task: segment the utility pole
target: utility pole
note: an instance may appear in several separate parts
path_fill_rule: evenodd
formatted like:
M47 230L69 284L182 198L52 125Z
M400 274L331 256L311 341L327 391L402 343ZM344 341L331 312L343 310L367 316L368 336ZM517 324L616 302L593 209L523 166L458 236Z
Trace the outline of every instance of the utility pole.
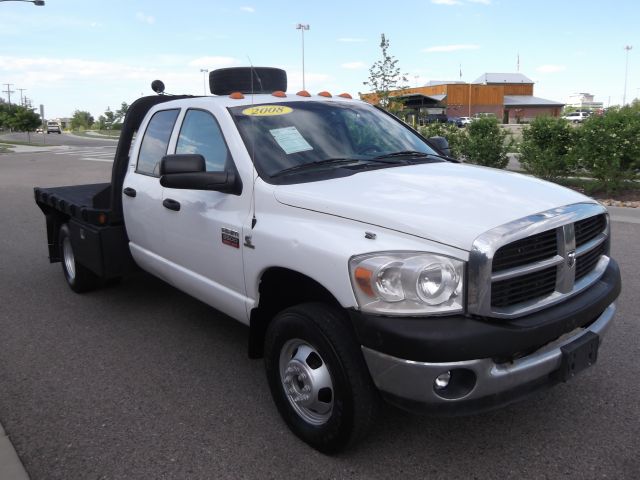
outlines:
M308 24L303 24L299 23L298 25L297 23L296 29L301 30L302 42L302 74L303 86L303 90L306 90L305 85L305 67L304 46L304 31L310 29L310 25Z
M16 90L20 91L20 105L24 107L25 105L23 98L23 91L28 90L23 88L19 88Z
M8 94L8 101L9 109L11 109L11 100L10 96L12 92L13 93L15 92L12 90L10 90L10 87L14 84L12 84L6 83L8 84L4 84L8 88L3 92Z
M624 107L626 103L627 84L628 70L628 63L629 51L633 48L631 45L627 45L623 48L626 50L625 72L625 76L624 89L622 107Z

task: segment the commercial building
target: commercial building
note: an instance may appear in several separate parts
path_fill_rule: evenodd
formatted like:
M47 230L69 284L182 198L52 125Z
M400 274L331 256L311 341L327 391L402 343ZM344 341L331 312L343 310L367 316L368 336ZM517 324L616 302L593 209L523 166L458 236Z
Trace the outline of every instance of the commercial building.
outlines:
M564 105L563 103L534 96L534 82L521 73L485 73L471 83L456 81L439 81L431 82L421 87L409 88L393 92L391 96L402 101L405 108L420 116L444 114L449 117L470 116L485 113L493 114L504 123L514 123L527 122L540 115L559 116ZM363 94L362 99L371 103L377 103L377 96L373 94Z
M566 106L573 107L579 110L601 110L603 107L603 102L594 102L594 95L589 93L574 93L569 95Z

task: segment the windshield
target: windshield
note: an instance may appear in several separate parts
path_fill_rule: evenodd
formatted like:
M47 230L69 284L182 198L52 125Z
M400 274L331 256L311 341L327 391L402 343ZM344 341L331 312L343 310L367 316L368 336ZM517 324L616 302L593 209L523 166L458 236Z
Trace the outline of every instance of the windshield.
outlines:
M296 167L306 164L321 165L325 168L343 167L344 162L331 162L331 160L349 160L365 162L398 152L437 154L423 139L389 116L368 105L342 102L319 102L309 101L256 105L230 108L241 135L256 164L256 168L261 176L271 177L284 171L297 171Z

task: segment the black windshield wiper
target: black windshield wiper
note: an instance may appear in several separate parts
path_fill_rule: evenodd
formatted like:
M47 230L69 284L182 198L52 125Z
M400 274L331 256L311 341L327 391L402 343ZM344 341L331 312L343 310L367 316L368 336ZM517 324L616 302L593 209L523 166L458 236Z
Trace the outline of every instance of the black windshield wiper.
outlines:
M432 155L424 152L409 150L400 151L383 154L374 157L374 159L381 159L399 157L428 157Z
M326 158L328 159L318 160L311 162L301 164L286 168L275 173L269 176L273 178L283 175L321 166L343 165L346 164L360 162L360 159L348 158Z

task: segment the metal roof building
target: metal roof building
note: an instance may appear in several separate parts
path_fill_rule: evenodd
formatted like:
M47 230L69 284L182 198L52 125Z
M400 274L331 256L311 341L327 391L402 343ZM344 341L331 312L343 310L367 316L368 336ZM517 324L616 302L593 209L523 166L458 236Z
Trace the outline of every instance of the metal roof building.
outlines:
M450 117L459 116L471 116L481 113L492 113L504 123L514 123L527 122L540 115L559 116L564 103L534 96L534 82L522 73L485 73L470 83L455 81L449 82L433 81L421 87L410 88L393 92L391 96L403 101L404 109L412 110L418 117L424 117L428 115L445 114ZM365 94L361 97L372 104L377 102L376 94Z

